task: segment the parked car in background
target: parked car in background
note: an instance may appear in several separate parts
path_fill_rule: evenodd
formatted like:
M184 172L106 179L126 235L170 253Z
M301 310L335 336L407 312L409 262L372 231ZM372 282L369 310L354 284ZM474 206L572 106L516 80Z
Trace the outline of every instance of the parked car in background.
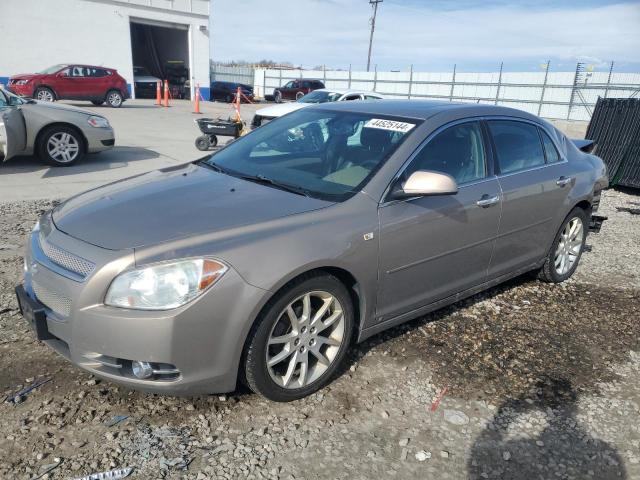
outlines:
M230 103L235 101L238 87L239 86L244 97L240 99L242 102L253 101L254 99L253 87L249 85L234 82L216 81L212 81L210 87L210 100L213 101L218 100Z
M113 148L115 141L114 132L107 119L91 112L70 106L28 99L0 89L0 156L7 160L14 156L35 154L44 161L53 166L69 166L81 160L86 153L94 153Z
M133 66L134 80L134 90L136 98L156 98L157 83L161 81L160 79L150 74L145 67L137 66Z
M126 81L113 69L104 67L73 64L59 64L48 68L38 73L13 75L9 80L8 85L9 91L21 96L31 97L42 102L52 102L58 100L83 100L90 101L95 105L101 105L106 102L109 106L117 108L129 97Z
M285 100L297 100L314 90L325 88L325 86L323 82L319 80L307 79L301 79L297 80L288 81L284 86L276 88L273 94L275 103L279 103Z
M378 102L334 102L301 109L251 132L204 159L143 174L76 195L42 216L26 242L24 284L16 289L21 311L40 339L65 358L94 375L138 389L167 394L231 392L241 378L254 391L278 402L299 399L325 386L339 370L353 339L358 343L386 329L458 301L530 270L547 282L564 282L575 272L604 187L608 184L605 165L599 157L581 151L551 124L528 113L500 106L386 99Z
M286 114L314 104L342 101L365 100L377 100L385 98L382 95L374 92L351 90L327 89L324 88L316 90L301 97L295 102L291 102L270 106L256 111L251 123L251 129L255 129L272 120Z

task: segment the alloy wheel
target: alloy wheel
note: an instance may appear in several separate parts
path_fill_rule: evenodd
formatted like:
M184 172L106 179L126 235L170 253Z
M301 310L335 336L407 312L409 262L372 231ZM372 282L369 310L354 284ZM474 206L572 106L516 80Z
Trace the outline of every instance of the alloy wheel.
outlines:
M564 275L569 272L576 262L581 252L583 241L583 233L584 227L582 219L578 217L572 217L566 224L561 234L555 254L554 263L554 267L557 274Z
M53 94L50 90L46 89L40 89L42 90L38 90L36 98L37 100L45 102L53 102L54 98Z
M345 318L343 308L336 297L326 291L311 291L293 300L280 314L269 334L266 355L266 362L270 377L279 386L288 389L302 388L314 382L324 375L335 360L345 337Z
M80 145L77 139L72 135L66 132L58 132L50 136L47 142L47 152L52 159L59 163L68 163L74 161L77 157L80 151Z
M115 92L110 92L107 98L108 103L113 107L117 107L121 105L122 101L121 95L119 93Z

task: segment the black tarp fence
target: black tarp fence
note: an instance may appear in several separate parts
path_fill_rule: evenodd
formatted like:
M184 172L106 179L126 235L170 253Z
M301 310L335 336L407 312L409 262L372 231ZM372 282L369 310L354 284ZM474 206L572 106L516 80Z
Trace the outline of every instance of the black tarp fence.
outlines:
M598 98L585 138L595 141L597 145L596 154L602 158L607 166L609 174L610 184L636 188L640 188L640 98L627 98L623 99L615 98Z

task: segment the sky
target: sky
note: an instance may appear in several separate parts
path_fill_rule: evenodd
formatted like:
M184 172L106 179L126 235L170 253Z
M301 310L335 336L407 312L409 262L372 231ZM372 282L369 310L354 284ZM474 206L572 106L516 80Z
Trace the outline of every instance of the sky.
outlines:
M615 61L615 71L640 72L640 1L576 0L553 1L545 0L457 0L385 0L378 8L371 63L381 70L408 70L411 64L416 71L451 71L455 63L459 71L497 71L502 61L506 71L539 71L548 59L553 71L573 71L577 61L584 62L596 71L608 70L610 61ZM367 0L211 0L211 55L215 61L270 59L310 68L319 65L335 68L365 70L366 66L372 9Z

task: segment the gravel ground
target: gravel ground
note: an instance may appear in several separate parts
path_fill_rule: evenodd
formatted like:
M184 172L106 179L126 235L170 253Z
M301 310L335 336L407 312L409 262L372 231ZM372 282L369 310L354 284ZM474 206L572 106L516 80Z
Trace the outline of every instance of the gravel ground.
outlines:
M353 348L345 373L324 390L304 400L287 404L273 404L243 390L227 396L163 397L131 391L82 373L35 340L18 313L12 291L20 276L22 245L38 214L52 206L52 202L0 203L0 391L6 396L40 379L53 379L28 395L21 404L0 404L0 478L32 479L51 468L42 478L67 479L119 467L134 467L130 478L213 478L320 479L418 478L585 479L640 478L640 321L640 197L610 189L605 193L600 213L610 216L599 235L589 236L590 251L585 253L574 279L562 285L546 285L526 276L445 309L386 332Z

